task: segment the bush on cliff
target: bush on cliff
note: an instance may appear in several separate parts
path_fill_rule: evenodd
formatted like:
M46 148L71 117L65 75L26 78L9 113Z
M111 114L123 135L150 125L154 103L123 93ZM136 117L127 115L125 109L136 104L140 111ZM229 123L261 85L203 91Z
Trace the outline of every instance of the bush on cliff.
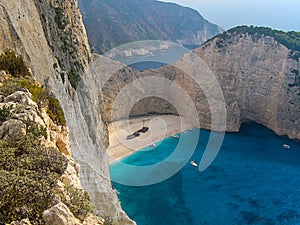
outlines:
M0 54L0 70L4 70L9 73L13 76L16 77L25 76L30 74L28 69L25 64L21 56L16 55L13 51L9 50L7 50Z
M0 110L0 124L1 124L8 119L11 115L12 106L6 106L4 105Z
M62 202L67 205L67 206L76 218L80 219L82 221L85 219L88 213L92 212L92 207L90 203L90 198L88 194L83 190L74 188L71 186L66 186L65 188L65 192L70 196L70 200L68 201L62 197Z
M43 211L51 207L53 203L55 193L54 190L54 186L66 168L67 160L59 151L53 148L47 148L40 145L40 142L35 135L30 133L15 140L8 138L0 140L0 194L1 198L0 203L0 219L1 223L9 223L13 221L28 218L35 224L42 224L42 215Z
M59 103L58 99L53 96L49 94L47 98L48 100L48 108L47 113L53 121L60 125L66 125L66 121L64 115L64 113Z

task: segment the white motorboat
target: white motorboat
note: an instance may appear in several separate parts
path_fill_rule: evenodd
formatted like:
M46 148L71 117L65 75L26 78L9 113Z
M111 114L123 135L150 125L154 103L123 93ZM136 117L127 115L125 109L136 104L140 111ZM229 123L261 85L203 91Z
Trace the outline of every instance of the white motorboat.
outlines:
M190 163L192 166L197 167L199 165L194 161L192 160Z

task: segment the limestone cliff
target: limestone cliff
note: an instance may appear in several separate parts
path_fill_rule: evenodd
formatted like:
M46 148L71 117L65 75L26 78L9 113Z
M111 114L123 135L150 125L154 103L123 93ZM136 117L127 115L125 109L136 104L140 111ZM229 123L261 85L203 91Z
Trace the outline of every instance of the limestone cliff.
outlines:
M95 77L87 71L88 64L92 61L86 34L76 0L67 1L61 0L49 0L45 1L31 0L20 0L12 1L0 0L0 34L1 38L0 45L0 51L11 49L22 56L32 72L34 77L47 89L51 91L60 101L65 114L69 131L69 138L73 156L81 166L80 175L82 186L89 194L98 214L109 215L116 221L123 224L133 224L121 209L117 196L111 187L108 168L108 158L105 150L108 144L107 128L102 116L102 97L97 86Z
M113 75L110 81L106 83L103 89L106 113L110 119L111 109L116 97L122 89L131 82L148 76L161 77L171 80L171 84L166 84L165 88L175 102L179 102L184 105L186 99L176 94L176 90L172 90L172 84L177 83L190 95L198 112L201 128L211 129L211 109L203 88L211 76L215 76L222 90L224 96L227 112L226 131L238 131L242 122L255 121L266 126L280 135L284 135L293 138L300 139L300 93L299 72L300 68L299 57L299 51L275 36L264 34L265 28L259 34L254 27L234 29L207 42L194 51L188 53L172 65L166 66L159 69L141 72L126 68ZM131 114L136 115L152 112L177 113L171 105L160 99L146 98L137 103L132 109ZM139 96L147 87L140 86L135 93ZM120 109L117 119L126 116ZM149 102L154 102L155 108L149 106ZM279 32L281 36L290 35ZM215 93L213 86L210 93ZM189 116L187 111L185 116ZM201 81L197 83L197 79Z
M234 30L228 33L227 37L220 36L205 44L194 52L206 62L207 62L212 71L217 75L223 90L227 106L228 114L227 126L229 130L238 130L241 123L250 120L263 124L280 135L285 135L294 138L300 139L300 98L299 71L300 67L299 60L299 52L282 44L272 36L250 33L256 28L248 28L248 31L239 32Z

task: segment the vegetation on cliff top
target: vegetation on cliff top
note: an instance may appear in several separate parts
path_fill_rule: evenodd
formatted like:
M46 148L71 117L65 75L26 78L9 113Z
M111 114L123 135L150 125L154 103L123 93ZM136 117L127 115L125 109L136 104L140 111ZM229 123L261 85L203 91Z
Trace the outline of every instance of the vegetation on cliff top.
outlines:
M269 36L273 37L276 41L287 47L288 49L296 51L300 51L300 32L291 31L287 32L282 31L273 29L266 27L246 26L240 26L233 28L223 33L216 36L217 37L226 40L232 36L233 33L235 35L243 33L247 33L251 35L255 35L259 37L265 36Z

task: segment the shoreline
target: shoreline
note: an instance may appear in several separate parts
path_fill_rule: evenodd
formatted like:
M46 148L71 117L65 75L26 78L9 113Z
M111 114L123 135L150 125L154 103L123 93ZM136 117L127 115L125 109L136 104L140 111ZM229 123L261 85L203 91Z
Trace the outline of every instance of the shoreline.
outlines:
M170 136L191 128L193 127L185 121L184 117L175 115L153 115L151 116L146 116L135 118L128 120L121 120L113 122L108 124L109 136L109 142L110 144L107 150L109 157L109 164L113 163L122 159L144 148L161 141ZM145 133L140 133L140 136L134 138L129 140L126 139L127 135L131 134L136 131L142 128L144 126L149 127L149 131Z

